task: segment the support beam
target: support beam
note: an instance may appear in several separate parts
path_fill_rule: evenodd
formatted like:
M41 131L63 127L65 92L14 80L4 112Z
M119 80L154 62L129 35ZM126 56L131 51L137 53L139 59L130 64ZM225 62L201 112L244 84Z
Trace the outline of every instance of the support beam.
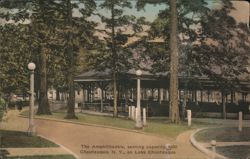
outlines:
M223 112L223 119L226 119L226 94L223 92L221 92L222 96L222 100Z

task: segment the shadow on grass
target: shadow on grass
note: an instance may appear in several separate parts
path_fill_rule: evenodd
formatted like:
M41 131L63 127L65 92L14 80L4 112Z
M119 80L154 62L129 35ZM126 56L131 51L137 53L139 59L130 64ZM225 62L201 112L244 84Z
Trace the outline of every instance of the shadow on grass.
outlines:
M42 156L21 156L7 157L7 159L75 159L75 157L71 155L44 155Z
M26 132L14 131L0 130L0 136L1 138L0 143L2 148L34 148L51 147L60 147L54 143L43 138L39 136L28 136L28 134Z

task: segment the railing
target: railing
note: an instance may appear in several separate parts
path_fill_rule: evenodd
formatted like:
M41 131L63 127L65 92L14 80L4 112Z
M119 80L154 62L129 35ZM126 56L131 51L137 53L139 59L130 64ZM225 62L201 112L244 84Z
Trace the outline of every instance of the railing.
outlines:
M110 103L100 103L95 102L93 103L79 103L82 105L78 106L83 110L88 110L101 111L101 105L103 104L103 108L105 109L105 107L110 107Z
M105 103L95 102L93 103L80 103L79 109L80 107L82 111L83 110L90 110L97 111L101 111L101 106L103 103L103 111L109 112L113 112L114 108L110 103ZM117 108L119 112L123 112L126 111L125 108L125 106L118 106Z

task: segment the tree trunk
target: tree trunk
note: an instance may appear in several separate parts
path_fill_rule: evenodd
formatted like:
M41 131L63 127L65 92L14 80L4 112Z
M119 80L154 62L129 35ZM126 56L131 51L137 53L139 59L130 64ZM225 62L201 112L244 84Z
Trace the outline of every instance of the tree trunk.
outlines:
M114 10L114 5L113 3L111 8L112 24L112 33L111 37L112 43L112 60L113 66L112 70L113 74L113 92L114 102L113 100L114 109L113 116L116 117L118 116L117 107L117 79L116 75L117 71L116 64L117 57L116 53L115 42L114 37L115 39L115 23L114 19L115 15Z
M222 94L222 99L223 113L223 119L226 119L226 96L224 92L220 93Z
M40 92L39 105L37 113L39 115L44 114L51 115L50 107L49 105L47 93L47 70L46 60L47 62L46 54L46 50L43 45L40 54Z
M170 3L171 16L170 19L171 22L170 27L171 32L170 33L170 60L171 58L170 65L170 105L169 103L170 109L170 116L171 122L175 123L179 123L180 119L179 113L178 98L178 57L177 38L177 15L176 0L171 0Z
M56 90L56 100L59 101L60 101L60 94L59 90Z
M67 20L66 22L68 34L67 37L67 53L69 56L68 74L68 89L69 93L68 106L67 114L65 118L70 119L77 119L77 117L75 115L75 99L74 82L74 66L75 58L73 54L72 41L72 32L71 34L72 28L72 11L71 0L67 0Z
M203 101L203 91L201 89L200 94L200 100L202 104Z
M113 89L114 103L114 109L113 116L116 117L118 116L117 105L117 86L116 77L116 73L113 73Z
M234 93L235 92L231 91L231 103L234 103Z
M158 102L160 105L162 101L161 100L161 91L159 87L158 90Z

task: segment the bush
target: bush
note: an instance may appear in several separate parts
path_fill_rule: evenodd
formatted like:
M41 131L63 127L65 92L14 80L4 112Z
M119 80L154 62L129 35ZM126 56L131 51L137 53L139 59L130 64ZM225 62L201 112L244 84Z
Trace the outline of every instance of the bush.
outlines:
M11 108L15 108L16 106L19 107L29 106L29 101L25 100L26 101L17 100L19 101L11 101L8 103L8 107Z

